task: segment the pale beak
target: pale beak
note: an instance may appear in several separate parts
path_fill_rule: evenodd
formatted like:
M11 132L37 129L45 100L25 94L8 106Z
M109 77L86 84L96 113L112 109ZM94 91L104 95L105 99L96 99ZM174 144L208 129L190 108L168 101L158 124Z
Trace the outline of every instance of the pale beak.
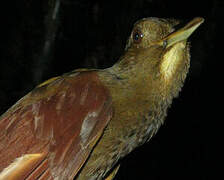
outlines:
M182 28L170 34L159 42L159 44L164 46L167 48L178 42L186 40L204 21L204 19L200 17L196 17L187 24Z

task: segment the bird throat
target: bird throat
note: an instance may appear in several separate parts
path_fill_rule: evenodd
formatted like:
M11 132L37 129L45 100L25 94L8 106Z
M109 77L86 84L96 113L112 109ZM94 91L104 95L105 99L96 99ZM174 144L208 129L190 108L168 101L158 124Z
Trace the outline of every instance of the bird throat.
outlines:
M163 77L166 82L170 82L170 81L173 77L176 74L177 70L182 62L180 61L183 60L183 55L185 52L184 48L185 49L187 45L186 46L186 41L182 41L178 43L177 43L170 47L168 49L163 56L162 61L160 68L160 71Z

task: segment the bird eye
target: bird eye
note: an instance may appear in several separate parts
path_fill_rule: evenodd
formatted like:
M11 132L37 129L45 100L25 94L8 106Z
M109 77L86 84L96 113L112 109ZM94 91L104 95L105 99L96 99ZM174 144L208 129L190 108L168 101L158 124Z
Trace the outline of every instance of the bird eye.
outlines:
M133 39L135 43L140 43L143 37L143 36L142 32L138 29L136 29L133 33Z

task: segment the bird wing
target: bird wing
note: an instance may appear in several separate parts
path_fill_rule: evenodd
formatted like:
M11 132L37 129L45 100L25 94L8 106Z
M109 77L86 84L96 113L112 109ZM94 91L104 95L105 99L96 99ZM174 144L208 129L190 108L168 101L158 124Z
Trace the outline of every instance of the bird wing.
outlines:
M88 157L92 149L101 136L104 130L112 116L112 105L111 98L108 91L100 81L96 71L88 72L77 72L54 78L47 81L38 86L32 91L20 100L4 114L0 118L0 180L7 179L7 180L36 179L58 179L62 180L73 179Z

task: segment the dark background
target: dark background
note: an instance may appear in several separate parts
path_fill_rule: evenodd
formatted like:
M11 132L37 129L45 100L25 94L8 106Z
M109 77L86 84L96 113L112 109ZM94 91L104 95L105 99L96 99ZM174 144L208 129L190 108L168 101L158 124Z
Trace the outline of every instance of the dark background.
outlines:
M123 51L128 36L135 21L144 17L176 18L185 21L191 20L193 17L200 16L205 18L205 22L191 37L191 67L184 87L177 100L175 99L168 113L168 117L156 136L148 143L139 148L122 160L122 164L115 180L143 179L147 180L172 179L213 179L219 166L215 159L218 147L214 143L217 138L217 121L218 107L223 107L217 103L222 101L218 91L223 80L216 83L217 78L222 77L219 73L218 68L223 60L221 56L223 49L222 43L224 4L224 0L212 0L208 1L202 0L173 1L157 0L122 0L118 1L82 0L15 0L13 1L1 2L1 7L0 60L0 114L4 112L20 98L30 91L39 83L51 77L82 67L88 67L103 68L108 67L115 63ZM218 117L220 121L224 118Z

